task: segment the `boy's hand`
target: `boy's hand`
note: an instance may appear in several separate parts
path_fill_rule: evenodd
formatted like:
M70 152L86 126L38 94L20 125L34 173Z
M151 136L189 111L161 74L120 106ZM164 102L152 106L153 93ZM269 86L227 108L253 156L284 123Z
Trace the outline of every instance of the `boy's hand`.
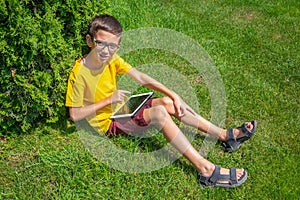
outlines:
M184 109L182 107L182 102L181 98L177 95L175 95L175 97L173 99L174 109L175 107L175 112L178 113L179 118L180 117L184 116Z
M126 96L126 94L131 94L131 92L130 91L122 90L116 90L111 96L110 101L111 99L111 104L122 102L125 98Z
M183 117L184 116L186 111L190 112L191 114L196 115L195 111L189 106L176 94L175 96L174 94L173 101L175 109L178 114L179 117Z

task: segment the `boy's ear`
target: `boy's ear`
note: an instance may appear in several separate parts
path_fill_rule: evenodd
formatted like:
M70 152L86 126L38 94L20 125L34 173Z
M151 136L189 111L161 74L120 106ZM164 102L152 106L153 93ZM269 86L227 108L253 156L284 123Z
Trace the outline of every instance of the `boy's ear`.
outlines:
M93 45L93 42L92 37L88 34L86 36L86 40L87 44L91 49Z

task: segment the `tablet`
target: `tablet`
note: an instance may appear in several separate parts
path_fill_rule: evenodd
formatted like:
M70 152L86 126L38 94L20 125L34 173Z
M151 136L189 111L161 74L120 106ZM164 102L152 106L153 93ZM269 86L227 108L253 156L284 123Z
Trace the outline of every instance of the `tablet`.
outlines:
M153 92L148 92L150 93L145 93L133 95L128 98L125 103L123 103L119 109L110 117L111 119L126 118L133 118L137 113L146 103L153 95Z

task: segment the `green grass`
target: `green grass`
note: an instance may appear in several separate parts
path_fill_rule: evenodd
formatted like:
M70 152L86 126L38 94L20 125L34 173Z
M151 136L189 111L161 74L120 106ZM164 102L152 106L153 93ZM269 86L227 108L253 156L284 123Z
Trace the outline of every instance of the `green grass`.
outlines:
M29 134L16 137L1 138L0 149L0 199L296 199L300 196L299 161L300 140L298 133L300 117L299 87L300 83L300 1L224 1L169 0L149 1L130 1L112 0L110 12L120 20L126 30L145 27L160 27L178 31L197 41L209 53L221 73L226 92L227 109L225 127L239 126L242 122L252 119L257 119L259 127L254 137L243 145L238 152L231 154L224 154L217 144L208 155L208 159L225 167L245 167L248 171L249 177L246 183L235 189L203 189L199 186L194 168L182 157L171 165L150 173L125 173L113 169L96 159L84 148L73 125L67 130L61 130L50 127L41 128ZM189 77L191 84L198 93L200 113L210 119L210 100L208 91L204 84L185 61L167 52L158 52L146 50L126 55L126 59L136 66L153 60L157 63L165 63ZM154 143L160 145L165 143L160 135L155 138L138 139L132 138L116 138L111 141L131 152L137 151L146 152L152 150ZM192 141L196 148L201 148L202 138Z

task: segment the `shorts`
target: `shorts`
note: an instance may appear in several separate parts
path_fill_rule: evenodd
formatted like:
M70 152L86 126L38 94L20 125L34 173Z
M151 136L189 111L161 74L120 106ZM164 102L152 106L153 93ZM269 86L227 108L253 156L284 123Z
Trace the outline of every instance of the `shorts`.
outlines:
M144 110L149 108L152 107L152 100L154 99L150 99L139 111L133 118L128 118L114 119L110 125L109 129L106 133L106 134L108 137L120 135L130 135L128 134L134 135L135 133L139 133L144 131L152 127L152 126L147 123L149 122L146 122L143 116Z

